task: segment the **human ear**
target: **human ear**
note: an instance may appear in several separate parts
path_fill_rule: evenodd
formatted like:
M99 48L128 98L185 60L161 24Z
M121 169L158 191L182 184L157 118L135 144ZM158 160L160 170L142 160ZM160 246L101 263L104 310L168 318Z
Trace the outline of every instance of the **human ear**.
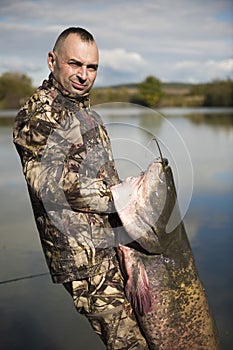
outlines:
M47 60L48 66L51 72L55 71L54 70L55 58L55 53L52 51L51 50L48 54Z

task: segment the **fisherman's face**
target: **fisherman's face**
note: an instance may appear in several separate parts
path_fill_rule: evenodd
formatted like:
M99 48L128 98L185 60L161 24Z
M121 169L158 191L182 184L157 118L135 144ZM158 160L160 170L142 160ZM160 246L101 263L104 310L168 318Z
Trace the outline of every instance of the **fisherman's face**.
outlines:
M70 34L65 40L61 47L60 47L54 52L49 52L48 57L48 65L55 78L62 86L67 91L74 96L82 96L89 92L93 85L97 74L98 62L98 49L95 42L83 42L78 34Z

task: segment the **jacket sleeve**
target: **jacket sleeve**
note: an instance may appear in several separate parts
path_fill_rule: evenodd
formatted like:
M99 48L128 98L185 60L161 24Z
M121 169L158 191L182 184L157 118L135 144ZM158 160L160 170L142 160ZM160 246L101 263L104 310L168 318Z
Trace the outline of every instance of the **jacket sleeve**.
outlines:
M65 123L58 123L44 114L39 113L35 113L29 118L25 118L22 110L17 117L14 129L14 141L20 156L26 181L31 190L43 203L46 210L55 210L60 207L63 208L70 208L74 211L90 212L104 214L111 212L114 206L110 189L111 185L118 181L113 161L109 139L104 129L100 126L96 126L87 131L82 136L79 120L75 117L70 116Z

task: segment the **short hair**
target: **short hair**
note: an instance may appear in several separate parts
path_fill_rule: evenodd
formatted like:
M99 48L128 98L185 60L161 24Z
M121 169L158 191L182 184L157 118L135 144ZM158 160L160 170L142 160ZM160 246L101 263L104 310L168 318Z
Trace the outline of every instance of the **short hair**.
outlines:
M80 36L81 40L85 42L93 42L95 41L93 35L85 29L80 27L72 27L65 29L58 37L55 43L53 50L54 51L61 45L70 34L75 34L79 36Z

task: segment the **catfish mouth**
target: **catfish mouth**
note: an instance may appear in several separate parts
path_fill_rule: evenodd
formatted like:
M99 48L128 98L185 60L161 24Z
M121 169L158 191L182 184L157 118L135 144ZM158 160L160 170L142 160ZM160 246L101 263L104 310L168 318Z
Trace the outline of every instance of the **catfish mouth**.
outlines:
M167 159L164 159L158 158L151 163L146 171L143 175L143 181L149 184L149 186L153 186L154 182L157 182L157 178L162 184L165 180L164 177L165 173L164 171L164 167L168 165L168 163Z
M168 164L169 163L167 158L163 158L159 157L157 158L150 164L153 165L153 163L158 163L156 164L160 163L164 166L167 166Z

